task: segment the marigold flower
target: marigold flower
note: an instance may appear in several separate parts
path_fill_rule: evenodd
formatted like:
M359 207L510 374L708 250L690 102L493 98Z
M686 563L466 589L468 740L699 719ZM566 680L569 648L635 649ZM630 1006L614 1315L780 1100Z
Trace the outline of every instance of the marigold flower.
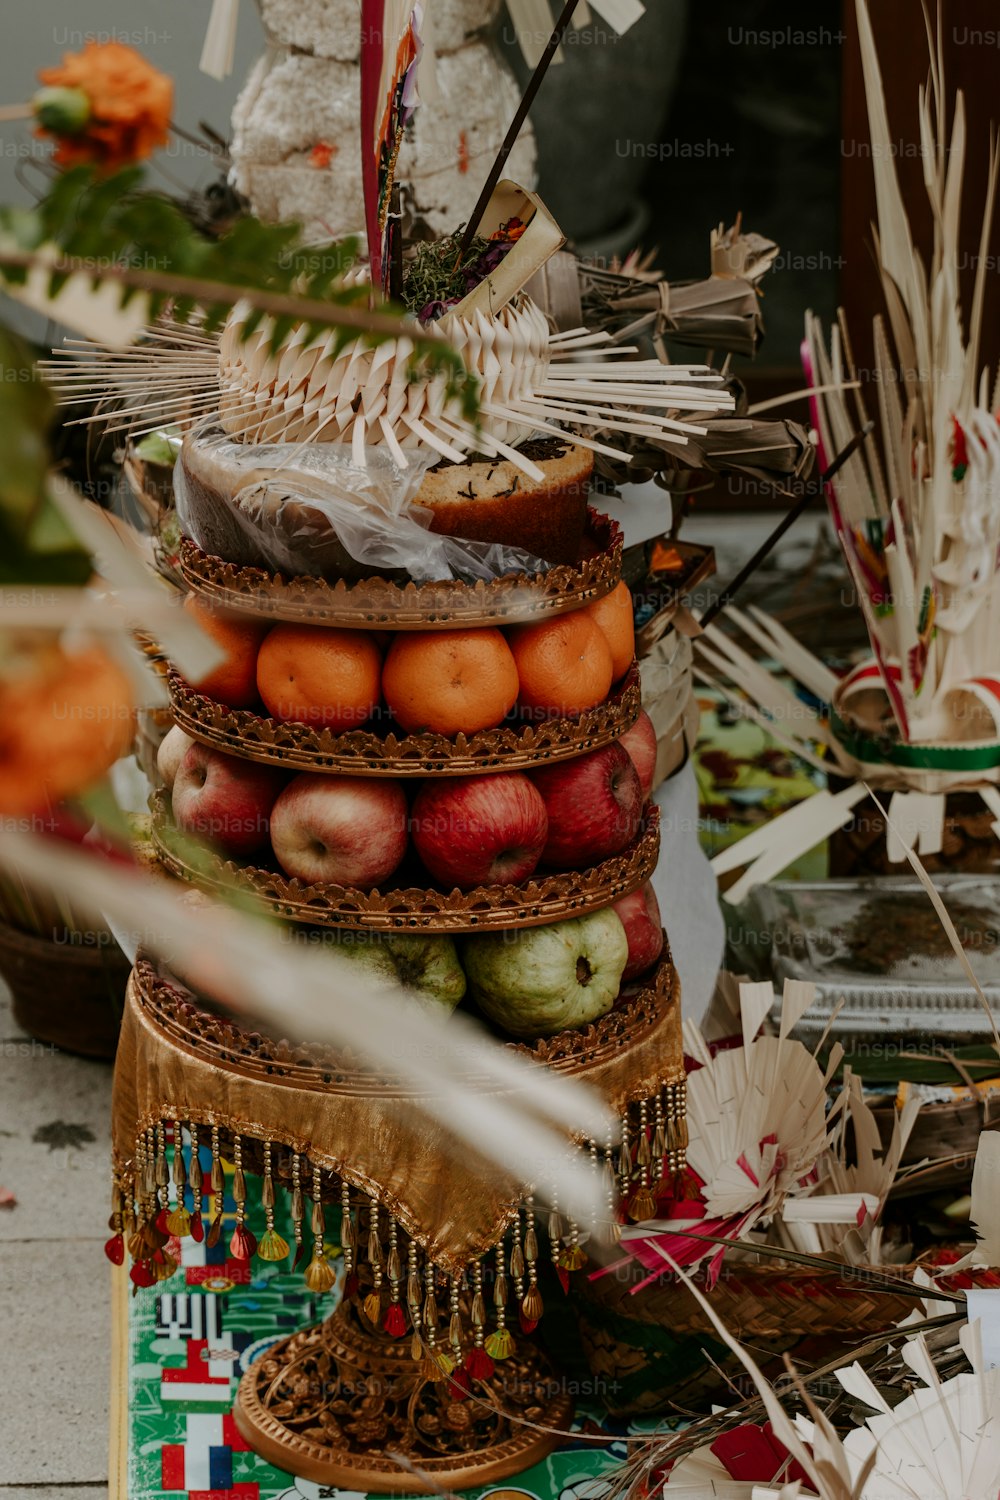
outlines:
M110 172L147 157L167 142L173 103L173 82L132 48L120 42L87 42L82 52L65 54L61 63L38 74L43 87L35 101L38 134L56 140L55 161L65 168L89 163ZM82 108L81 96L85 97L89 109ZM60 101L73 106L62 109Z

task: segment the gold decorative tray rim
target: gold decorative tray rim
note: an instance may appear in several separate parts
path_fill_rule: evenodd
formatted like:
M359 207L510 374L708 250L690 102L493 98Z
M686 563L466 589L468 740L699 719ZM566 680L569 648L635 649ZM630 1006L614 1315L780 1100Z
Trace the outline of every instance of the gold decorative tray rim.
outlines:
M277 871L241 864L210 852L196 869L171 844L172 825L165 788L157 788L150 797L152 840L158 860L172 875L206 890L229 889L256 896L266 908L288 921L315 926L400 932L477 932L540 926L605 908L644 884L655 869L659 851L659 808L647 803L639 833L628 849L584 871L552 872L520 884L448 892L416 887L366 891L329 884L310 885Z
M573 611L606 595L621 579L623 533L618 521L589 506L589 534L603 549L573 565L555 565L543 574L509 574L493 581L467 584L451 580L401 584L378 576L355 583L331 582L307 575L286 576L260 567L238 565L206 553L187 537L181 540L179 568L187 585L214 605L291 622L398 631L511 623Z
M411 1091L392 1079L374 1073L356 1056L309 1043L296 1044L249 1030L237 1020L207 1008L194 992L183 992L157 972L151 960L140 951L132 974L140 1004L155 1026L176 1044L247 1078L331 1093L410 1097ZM603 1065L651 1036L680 1001L680 982L665 934L664 949L656 966L621 1003L585 1027L571 1028L534 1040L519 1040L500 1034L497 1040L512 1051L563 1074L578 1075Z
M283 722L248 710L231 708L197 692L172 668L167 676L174 722L195 739L217 750L251 761L282 766L293 770L376 777L462 776L517 770L573 758L615 741L635 723L641 708L641 684L638 666L635 662L609 698L576 719L550 719L523 725L505 725L452 739L436 733L382 734L362 728L341 734L299 723Z

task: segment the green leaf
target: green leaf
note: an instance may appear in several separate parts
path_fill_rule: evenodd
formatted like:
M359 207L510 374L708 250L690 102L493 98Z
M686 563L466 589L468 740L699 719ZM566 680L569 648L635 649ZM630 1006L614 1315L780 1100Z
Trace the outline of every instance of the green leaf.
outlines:
M62 513L52 501L49 495L45 494L34 514L30 525L25 534L26 546L34 553L57 553L81 551L76 536L68 526Z
M181 436L180 429L176 427L170 427L147 434L135 446L135 454L141 461L162 466L173 467L180 445Z
M855 1047L844 1060L861 1079L873 1083L884 1082L894 1093L898 1083L903 1081L945 1086L960 1086L963 1081L958 1071L943 1053L925 1052L908 1055L905 1040L898 1048L873 1048L871 1056ZM953 1049L949 1053L956 1058L974 1081L1000 1076L1000 1063L995 1048L989 1045L974 1044ZM826 1057L819 1059L825 1068Z
M17 247L23 250L36 250L45 237L43 216L35 209L27 209L4 205L0 209L0 236L9 237Z
M24 345L6 330L0 329L0 513L13 529L27 526L44 496L46 478L50 464L48 433L53 417L52 397L35 372L34 365Z

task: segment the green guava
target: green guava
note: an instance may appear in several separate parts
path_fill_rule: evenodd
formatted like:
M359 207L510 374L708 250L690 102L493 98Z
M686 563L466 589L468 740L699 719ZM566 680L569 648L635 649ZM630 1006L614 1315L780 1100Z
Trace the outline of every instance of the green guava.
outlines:
M472 936L463 943L462 956L472 998L490 1019L513 1036L535 1038L586 1025L608 1012L616 1001L628 957L628 940L619 916L610 908L546 926Z
M401 984L412 991L417 999L436 1010L453 1011L465 996L466 982L453 939L445 935L387 934L338 930L325 934L325 940L341 954L374 978L393 984Z

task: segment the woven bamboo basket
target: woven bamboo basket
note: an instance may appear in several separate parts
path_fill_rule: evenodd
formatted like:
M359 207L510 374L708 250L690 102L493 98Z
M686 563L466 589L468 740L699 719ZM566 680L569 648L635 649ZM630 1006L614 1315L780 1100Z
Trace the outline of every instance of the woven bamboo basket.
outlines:
M977 792L958 791L946 794L942 850L936 855L921 855L921 861L929 873L962 873L995 875L1000 873L1000 844L993 829L994 817ZM887 833L883 815L871 798L865 798L855 809L851 821L842 829L835 831L829 838L829 871L831 878L892 875L907 872L907 864L891 864L888 858ZM846 783L831 779L831 790L837 790Z
M953 1100L925 1103L921 1108L903 1152L901 1164L904 1168L926 1163L909 1184L905 1175L894 1185L894 1196L903 1198L948 1189L960 1190L971 1181L979 1139L982 1132L1000 1129L1000 1104L991 1099L957 1098ZM889 1142L897 1112L892 1104L884 1106L874 1106L872 1110L884 1147Z
M658 1280L633 1295L632 1289L647 1273L636 1264L626 1278L610 1274L593 1281L580 1280L576 1311L585 1355L606 1404L615 1415L653 1413L676 1405L691 1410L724 1396L731 1400L733 1386L745 1383L745 1369L722 1343L704 1310L684 1284L672 1279ZM769 1359L808 1348L811 1364L857 1341L858 1327L870 1335L893 1326L917 1306L912 1296L874 1291L852 1275L849 1267L832 1266L829 1273L778 1263L727 1263L712 1291L698 1283L729 1332L747 1346L767 1373ZM912 1268L898 1267L892 1273L908 1281Z
M114 1058L130 965L108 932L95 932L91 943L56 940L0 923L0 975L11 988L13 1016L20 1027L35 1039L91 1058L108 1059Z
M1000 1128L1000 1106L994 1101L968 1098L923 1104L903 1152L901 1164L905 1166L944 1158L967 1157L970 1174L981 1132ZM873 1112L883 1143L888 1144L896 1114L894 1106L874 1106Z

